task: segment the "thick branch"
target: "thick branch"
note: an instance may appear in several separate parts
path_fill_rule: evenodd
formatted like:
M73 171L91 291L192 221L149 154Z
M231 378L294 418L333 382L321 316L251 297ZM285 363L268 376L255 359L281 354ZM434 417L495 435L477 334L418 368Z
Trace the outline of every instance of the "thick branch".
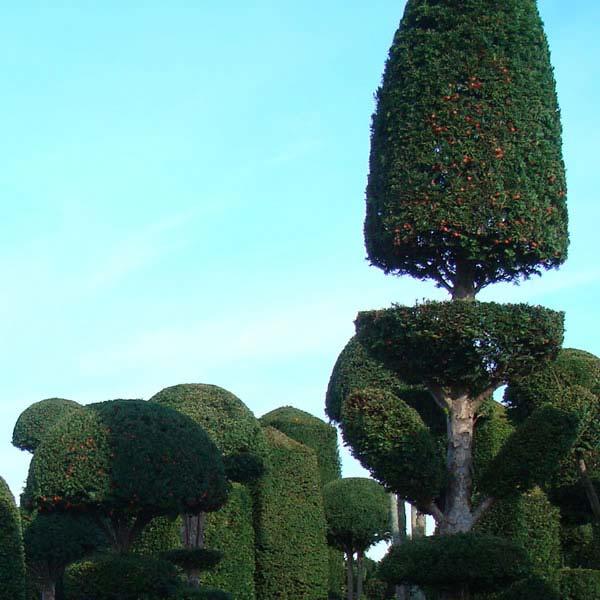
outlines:
M430 502L430 503L423 507L425 512L429 513L435 520L438 526L442 524L446 521L444 514L434 501Z
M483 516L491 507L494 503L496 499L493 497L486 497L476 508L473 513L473 525L477 524L478 522Z
M578 461L578 465L584 487L595 521L600 523L600 501L596 490L589 476L585 459L581 458Z

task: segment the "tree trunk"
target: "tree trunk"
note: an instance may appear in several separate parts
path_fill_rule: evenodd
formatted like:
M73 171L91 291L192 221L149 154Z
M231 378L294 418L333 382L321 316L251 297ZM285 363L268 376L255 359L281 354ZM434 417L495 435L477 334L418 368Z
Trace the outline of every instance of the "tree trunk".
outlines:
M55 592L55 583L48 581L43 583L41 594L41 600L55 600L56 595Z
M470 594L467 586L463 586L455 591L447 591L440 594L440 600L470 600Z
M472 265L465 261L457 261L456 266L456 272L452 282L452 300L474 300L477 292L475 281L474 270Z
M419 511L416 507L411 505L411 524L412 538L418 538L426 536L426 518L425 514Z
M352 551L346 551L347 579L347 600L354 600L354 586L353 563L354 563Z
M440 525L440 534L450 534L469 531L473 524L473 517L471 507L472 481L473 460L472 455L473 436L475 419L475 402L465 394L450 399L451 406L447 422L448 434L447 467L449 477L447 498L444 514L444 520Z
M397 495L392 493L390 497L391 529L392 537L392 544L396 546L401 544L407 539L406 525L405 503ZM406 590L406 586L402 585L395 586L395 596L396 600L407 600Z
M591 509L594 516L594 520L598 523L600 523L600 501L596 490L592 481L589 476L584 458L579 458L578 463L579 469L587 498L590 504Z
M185 548L203 548L205 541L205 530L207 513L202 512L196 515L192 514L187 514L183 516L182 537L182 543Z
M364 552L360 551L357 554L357 575L356 596L356 600L361 600L362 596L364 575Z

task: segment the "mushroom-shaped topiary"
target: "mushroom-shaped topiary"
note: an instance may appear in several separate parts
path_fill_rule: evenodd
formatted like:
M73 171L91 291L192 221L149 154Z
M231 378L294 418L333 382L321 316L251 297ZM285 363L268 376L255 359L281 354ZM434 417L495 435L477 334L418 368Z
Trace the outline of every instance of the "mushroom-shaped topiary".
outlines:
M366 478L345 478L328 483L323 489L328 540L329 544L345 553L347 565L347 588L348 600L361 597L364 574L364 554L368 548L379 541L388 539L390 535L389 500L384 488L374 480ZM356 586L354 580L354 554L357 554L357 571ZM356 588L356 597L353 589Z
M200 573L214 568L223 558L223 553L219 551L202 548L183 548L181 549L175 549L164 553L162 557L172 563L181 568L186 574L189 581L199 582ZM199 587L199 584L192 587Z
M48 430L61 419L81 409L81 405L73 401L60 398L50 398L34 403L21 413L14 427L12 439L12 444L16 447L33 453Z
M12 600L25 600L25 571L23 546L19 514L11 492L5 481L0 476L0 597Z
M144 527L153 517L216 510L226 501L227 487L220 452L202 428L189 418L169 408L139 400L114 400L87 406L62 420L44 438L33 457L28 478L26 496L33 505L43 511L80 509L93 515L106 530L114 547L126 552Z

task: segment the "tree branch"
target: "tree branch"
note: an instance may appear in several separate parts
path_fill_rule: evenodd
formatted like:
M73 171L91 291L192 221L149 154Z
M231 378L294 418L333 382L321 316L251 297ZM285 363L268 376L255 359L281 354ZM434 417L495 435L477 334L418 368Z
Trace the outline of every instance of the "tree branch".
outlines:
M482 517L489 508L493 505L496 500L495 498L490 496L485 498L477 507L473 513L473 525L477 524Z
M446 520L445 516L441 510L434 501L430 501L432 502L422 507L425 509L424 512L428 512L435 520L438 525L442 524Z

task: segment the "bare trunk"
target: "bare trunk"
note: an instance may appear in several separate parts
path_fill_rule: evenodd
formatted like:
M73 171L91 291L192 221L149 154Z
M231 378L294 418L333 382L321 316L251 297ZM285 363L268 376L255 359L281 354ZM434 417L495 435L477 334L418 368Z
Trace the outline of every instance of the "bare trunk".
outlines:
M395 494L390 494L391 529L393 545L399 545L405 541L407 537L406 528L406 522L405 503ZM396 600L407 600L406 586L402 585L395 586L395 596Z
M182 537L182 543L185 548L203 548L205 541L205 530L207 513L202 512L196 515L192 514L187 514L183 516Z
M418 538L426 536L426 518L425 514L419 511L416 507L411 505L411 524L412 538Z
M450 534L469 531L473 524L473 517L471 508L472 478L473 461L472 456L472 449L475 415L475 404L466 394L450 400L451 404L447 422L448 432L447 466L449 478L447 498L444 514L444 520L440 525L440 534Z
M354 586L353 565L354 561L353 558L353 554L351 550L346 552L347 561L346 559L347 571L347 600L354 600Z
M55 600L56 595L55 594L55 582L45 582L42 589L41 594L41 600Z
M363 585L364 575L364 552L360 551L357 554L357 575L356 598L357 600L361 600L362 596Z
M452 300L474 300L477 292L474 270L470 263L462 261L457 261L456 268L456 272L453 280L452 293Z
M199 588L200 586L200 571L196 570L191 570L187 572L187 576L188 584L193 588Z
M581 476L582 482L584 486L587 498L590 504L590 506L596 522L600 522L600 501L596 490L592 481L589 476L587 469L587 466L584 459L580 458L578 462L579 469Z
M465 586L455 591L447 592L443 592L440 596L440 600L470 600L470 594L467 587Z

